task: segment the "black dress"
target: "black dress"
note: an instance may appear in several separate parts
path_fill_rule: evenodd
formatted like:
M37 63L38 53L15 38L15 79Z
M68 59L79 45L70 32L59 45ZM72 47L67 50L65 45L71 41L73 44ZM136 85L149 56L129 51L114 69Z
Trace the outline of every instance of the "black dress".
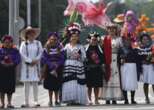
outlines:
M12 48L8 49L4 48L0 48L0 60L1 62L5 60L6 56L8 57L9 55L9 61L10 59L13 63L13 65L11 66L6 66L1 63L0 64L0 93L4 93L11 94L15 92L16 75L16 65L20 63L20 55L17 49ZM10 62L8 61L7 61L5 62Z
M43 65L46 65L45 77L43 85L44 85L44 88L49 90L50 91L57 91L61 88L62 80L62 72L64 61L64 53L63 49L59 47L60 49L59 53L58 50L57 52L58 47L54 48L51 48L49 54L45 48L44 51L42 55L41 61ZM56 76L50 73L54 70L55 70L57 74L56 75L58 76ZM54 64L57 64L58 68L57 67L56 69Z
M16 81L15 68L14 66L6 67L0 64L0 92L3 93L9 93L7 94L11 93L10 94L15 92L15 85Z
M57 77L51 74L48 68L48 71L47 69L46 77L43 84L45 89L47 89L51 91L56 91L60 90L62 83L62 67L59 67L56 72L57 72Z
M102 70L103 70L102 67L103 69L102 65L104 62L103 54L101 48L100 48L97 46L89 46L89 47L86 52L87 59L86 66L86 76L87 86L90 87L102 87L103 85L103 74L104 74Z

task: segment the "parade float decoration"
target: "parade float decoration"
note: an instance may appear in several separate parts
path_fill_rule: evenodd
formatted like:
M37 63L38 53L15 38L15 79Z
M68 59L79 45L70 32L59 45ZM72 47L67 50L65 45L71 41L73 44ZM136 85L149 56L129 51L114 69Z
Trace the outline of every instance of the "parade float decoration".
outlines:
M150 18L148 17L144 14L143 13L139 19L139 23L136 29L136 33L139 34L143 32L151 33L152 34L151 37L154 41L154 28L152 24L150 22Z
M106 5L105 4L103 0L100 0L98 4L97 5L92 3L90 0L68 0L68 5L65 11L64 10L64 15L66 16L70 16L75 11L79 13L80 16L81 14L81 18L85 26L90 26L88 25L92 26L95 25L101 28L105 28L106 26L106 25L111 23L111 21L107 15L106 16L106 12L111 5L112 4L111 2Z
M136 40L136 31L135 33L136 29L136 28L138 25L139 24L138 19L135 14L132 10L128 10L125 15L124 18L124 24L122 30L122 36L125 37L131 37L131 38L133 41Z
M121 36L124 37L130 37L132 43L132 47L134 48L138 46L137 42L137 38L136 29L139 23L138 19L134 12L132 10L128 10L125 14L124 18L124 22L121 32Z

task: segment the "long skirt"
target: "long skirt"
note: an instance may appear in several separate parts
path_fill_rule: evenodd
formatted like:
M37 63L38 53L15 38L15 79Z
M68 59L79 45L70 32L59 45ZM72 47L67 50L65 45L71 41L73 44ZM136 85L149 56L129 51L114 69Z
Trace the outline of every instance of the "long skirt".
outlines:
M15 67L14 66L6 67L2 65L0 65L0 93L6 93L11 94L15 92L16 77L15 71Z
M143 82L146 83L150 84L154 84L154 65L152 64L146 65L148 64L143 64L142 69L143 67Z
M65 82L62 87L62 101L67 103L68 102L74 101L73 102L85 105L88 104L88 100L87 89L86 85L82 85L78 84L76 80L72 80L72 81Z
M101 95L100 93L100 98L104 99L105 100L123 100L123 96L120 84L120 77L119 70L117 64L117 54L112 54L112 58L111 69L111 76L109 81L107 83L104 79L103 87L102 90L103 88Z
M103 72L100 66L97 66L93 68L92 67L86 71L86 76L87 86L90 87L102 87L103 85Z
M68 103L73 101L73 102L85 105L89 102L88 101L87 88L85 82L84 84L79 82L77 78L77 77L83 79L85 79L85 74L84 70L83 63L75 60L66 60L65 63L64 67L63 76L64 83L62 85L62 101L64 102L68 102ZM73 79L69 79L69 77L70 73ZM75 78L73 77L74 75L75 77Z
M50 91L59 91L61 89L62 81L62 72L63 68L61 67L59 67L56 72L57 72L57 77L51 74L49 70L47 69L46 73L46 77L45 77L43 85L45 89L46 89Z
M136 90L138 86L137 75L137 71L136 64L134 63L126 63L122 65L121 68L121 76L122 86L122 90L128 91L132 91Z

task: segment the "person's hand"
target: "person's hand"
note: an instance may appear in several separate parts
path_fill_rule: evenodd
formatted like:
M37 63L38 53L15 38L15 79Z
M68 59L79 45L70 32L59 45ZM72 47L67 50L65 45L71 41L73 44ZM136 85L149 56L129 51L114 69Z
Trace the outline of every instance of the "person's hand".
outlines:
M42 81L46 78L41 74L39 74L38 76L40 81Z
M126 62L125 61L124 59L121 59L120 62L122 65Z
M58 76L56 70L54 70L50 72L50 74L56 77Z
M5 61L1 61L1 64L5 66L13 66L13 62L7 63Z
M154 57L152 57L151 62L154 63Z
M75 55L73 55L75 59L79 59L80 58L80 54L77 52L75 53L73 54Z
M38 64L39 61L37 60L33 60L30 65L33 66L37 64Z

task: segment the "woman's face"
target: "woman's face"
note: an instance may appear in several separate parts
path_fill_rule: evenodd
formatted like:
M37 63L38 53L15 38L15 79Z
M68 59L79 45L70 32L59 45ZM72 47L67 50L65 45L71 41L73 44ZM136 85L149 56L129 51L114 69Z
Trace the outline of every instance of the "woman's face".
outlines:
M52 35L51 37L50 35L50 38L48 40L51 46L55 46L57 43L57 37L56 37Z
M29 41L33 41L35 38L36 33L32 31L31 31L27 33L27 38Z
M91 37L90 42L91 45L97 45L98 41L96 37Z
M150 43L150 39L146 36L143 36L142 40L141 41L143 45L146 45Z
M132 20L132 16L130 15L128 16L127 16L126 20L127 18L127 22L130 22Z
M107 30L109 35L115 36L117 31L117 29L115 28L108 28L108 30Z
M12 43L10 40L6 39L3 43L4 47L7 48L11 48L13 44Z
M70 42L75 43L75 44L78 43L79 39L79 35L77 34L72 34L71 39L70 37Z

